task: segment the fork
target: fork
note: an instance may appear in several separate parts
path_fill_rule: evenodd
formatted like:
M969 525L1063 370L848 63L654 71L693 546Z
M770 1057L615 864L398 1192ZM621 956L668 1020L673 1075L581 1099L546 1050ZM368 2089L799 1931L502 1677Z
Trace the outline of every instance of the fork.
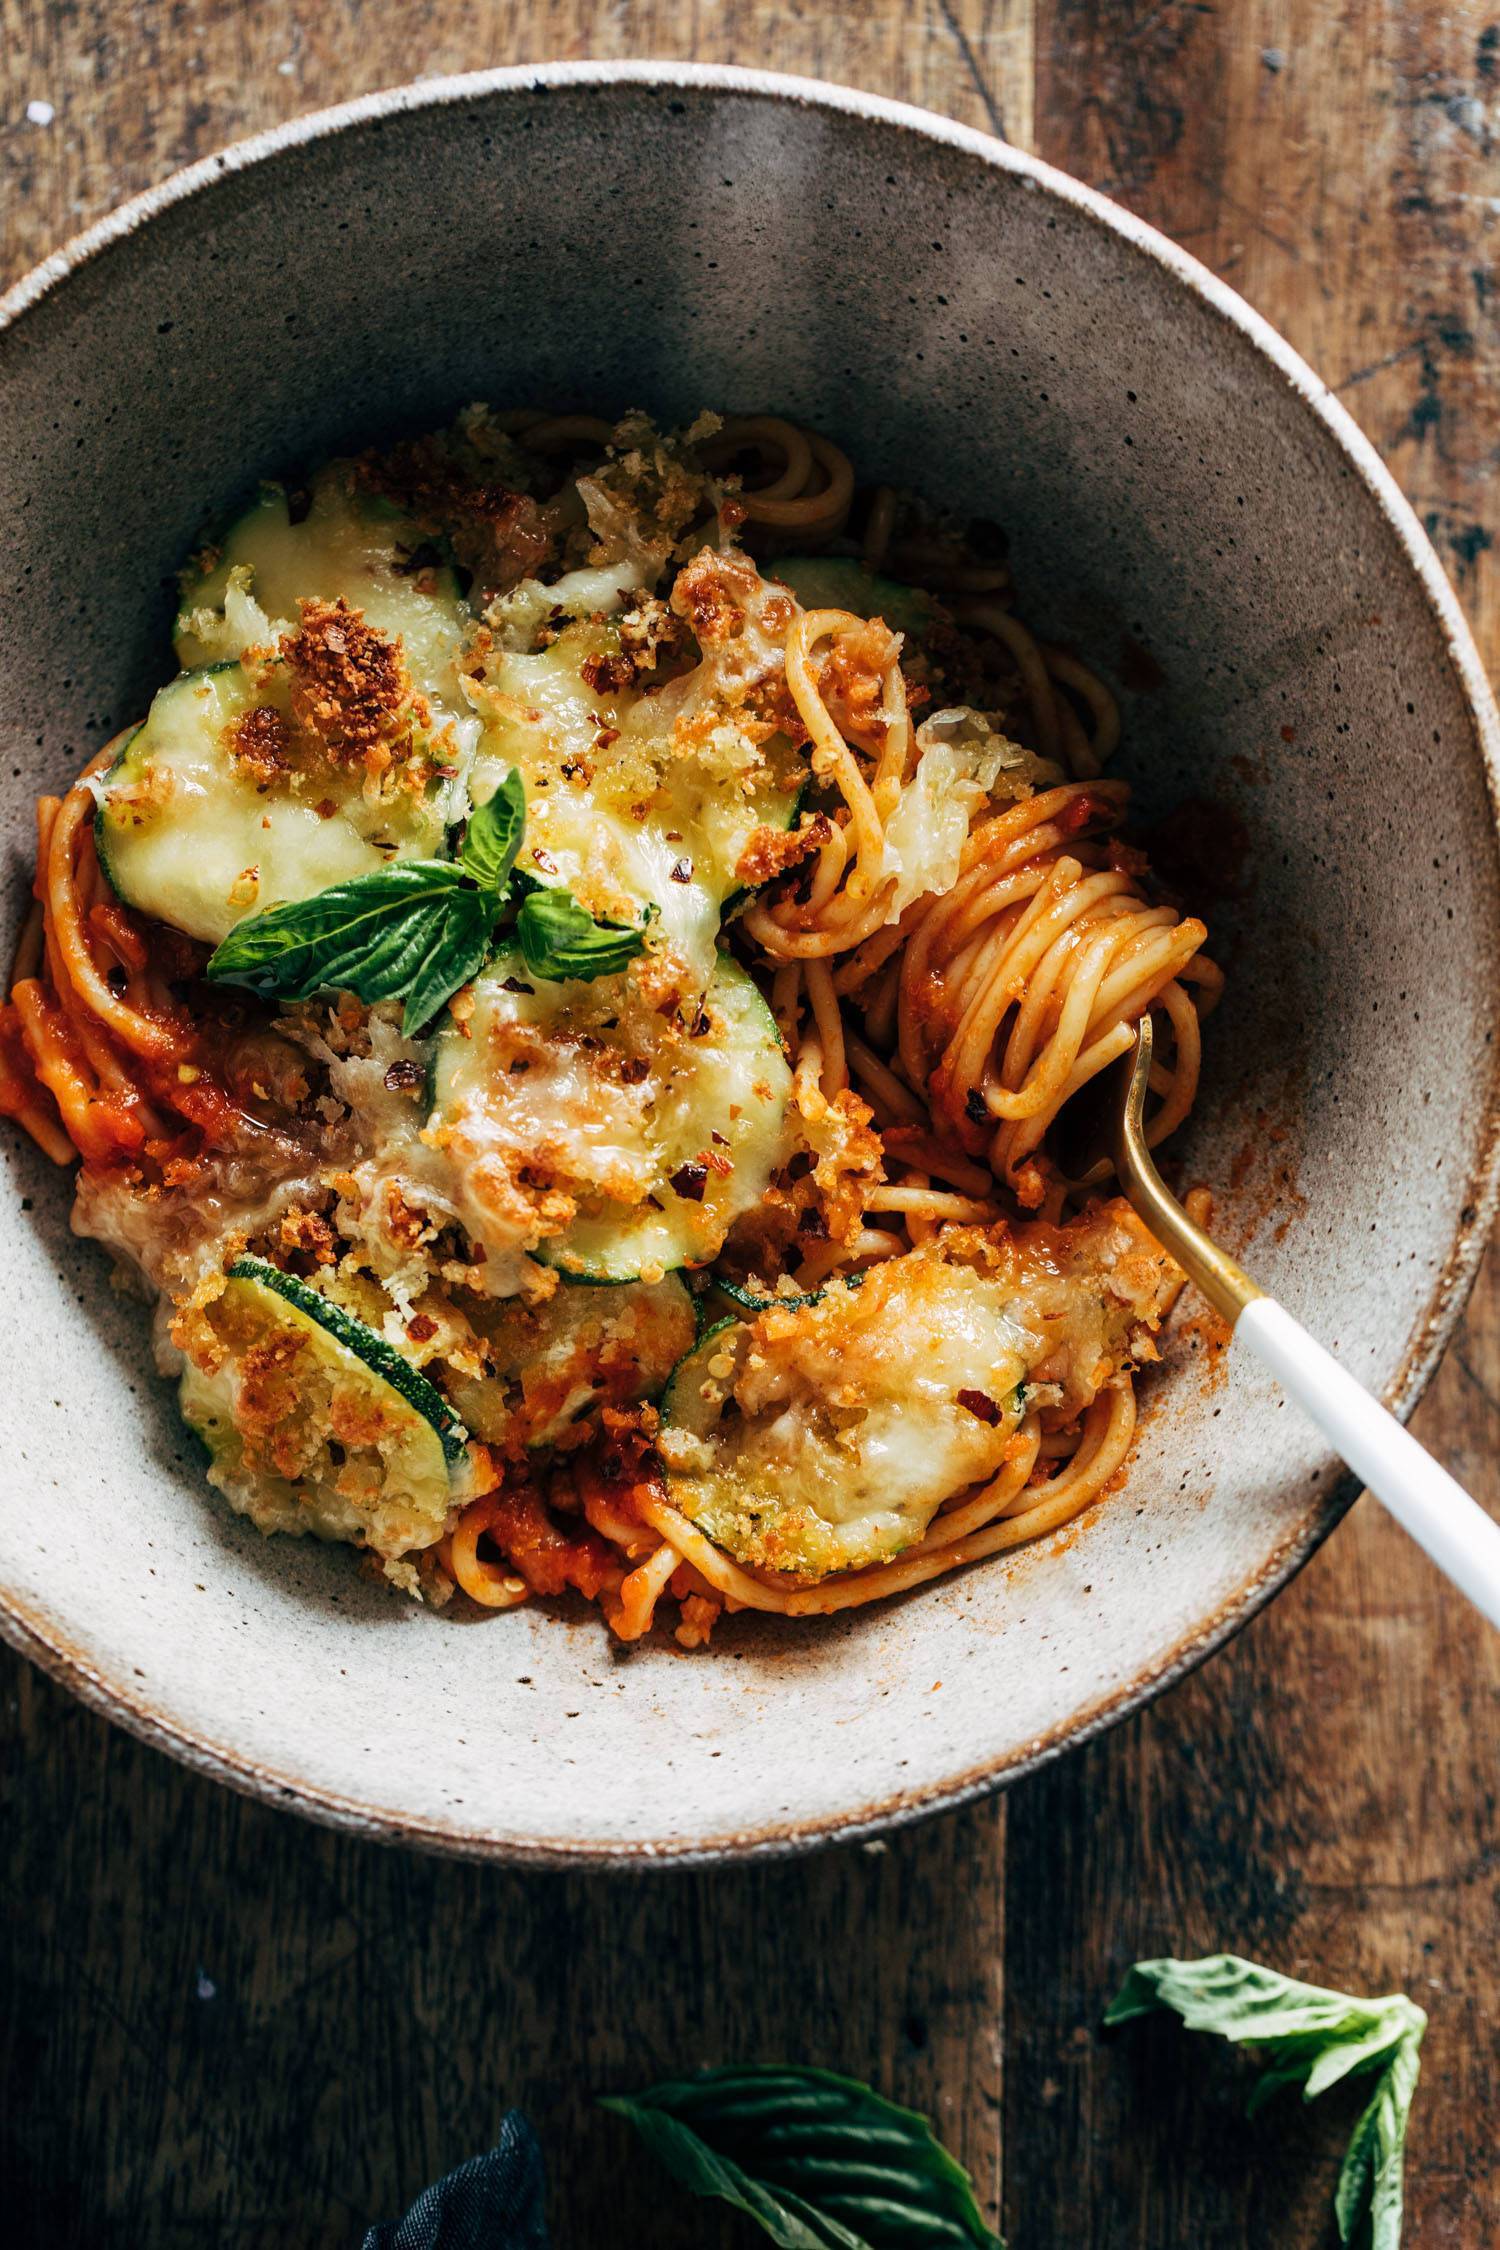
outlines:
M1236 1352L1254 1354L1400 1524L1492 1624L1500 1626L1500 1526L1353 1375L1192 1220L1162 1181L1146 1144L1143 1115L1153 1051L1151 1019L1143 1015L1111 1120L1112 1155L1119 1186L1155 1238L1176 1260L1232 1331L1231 1366Z

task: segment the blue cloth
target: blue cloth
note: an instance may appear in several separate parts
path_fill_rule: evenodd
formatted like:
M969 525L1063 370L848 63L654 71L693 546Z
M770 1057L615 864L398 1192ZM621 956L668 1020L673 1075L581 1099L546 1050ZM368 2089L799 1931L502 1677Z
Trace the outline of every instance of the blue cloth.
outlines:
M504 2117L498 2141L490 2153L470 2159L425 2189L402 2219L372 2225L363 2238L362 2250L548 2250L544 2211L544 2174L540 2151L530 2125L518 2110Z

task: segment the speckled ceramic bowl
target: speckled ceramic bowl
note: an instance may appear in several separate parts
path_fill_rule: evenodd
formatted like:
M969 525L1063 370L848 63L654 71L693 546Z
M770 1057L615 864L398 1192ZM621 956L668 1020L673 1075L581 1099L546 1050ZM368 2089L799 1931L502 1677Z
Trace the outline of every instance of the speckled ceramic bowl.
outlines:
M138 709L162 669L170 572L195 533L257 475L399 422L430 423L471 397L641 403L679 417L708 402L781 408L838 434L862 466L1005 522L1030 611L1126 685L1126 768L1150 810L1209 795L1235 807L1249 834L1248 879L1219 916L1214 949L1231 970L1186 1168L1225 1187L1227 1227L1263 1279L1400 1410L1410 1408L1443 1343L1478 1258L1495 1186L1496 718L1467 630L1419 525L1353 424L1299 359L1206 270L1122 211L1011 149L911 110L795 81L655 65L508 72L385 95L268 136L184 173L54 258L7 300L0 343L0 661L8 928L29 879L31 806ZM18 1645L127 1727L230 1783L372 1834L490 1855L597 1864L726 1857L863 1832L999 1784L1129 1709L1214 1648L1297 1568L1351 1496L1316 1438L1252 1371L1212 1380L1188 1349L1153 1393L1130 1486L1062 1540L828 1625L731 1622L709 1655L611 1650L594 1615L454 1621L365 1587L345 1551L260 1539L208 1493L148 1358L140 1309L112 1291L101 1255L69 1237L65 1181L8 1136L0 1465L0 1623Z

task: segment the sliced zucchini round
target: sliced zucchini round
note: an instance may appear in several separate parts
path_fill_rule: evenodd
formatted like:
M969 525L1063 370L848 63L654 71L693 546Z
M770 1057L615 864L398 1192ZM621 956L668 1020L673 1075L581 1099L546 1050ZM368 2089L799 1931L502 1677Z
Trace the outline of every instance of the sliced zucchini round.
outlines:
M488 1301L473 1314L473 1324L484 1336L492 1366L482 1378L452 1374L447 1388L470 1430L484 1441L508 1451L556 1444L602 1405L624 1407L656 1396L695 1335L694 1301L682 1279L674 1273L655 1285L632 1283L606 1288L560 1285L549 1298L532 1307L518 1300Z
M1035 1341L1014 1315L1010 1290L1001 1280L953 1256L938 1242L881 1263L866 1273L858 1290L835 1280L809 1306L771 1306L749 1321L723 1323L708 1332L674 1372L662 1402L661 1451L673 1505L740 1563L812 1580L884 1561L920 1538L944 1501L998 1473L1020 1416L1023 1381Z
M100 859L116 892L128 904L210 944L217 944L244 916L315 893L399 859L436 856L443 849L447 804L443 789L372 804L357 774L327 771L310 778L286 774L269 783L256 778L261 769L235 755L236 730L257 710L281 712L275 684L267 687L234 662L184 674L159 691L142 726L130 737L101 783L94 831Z
M707 1324L670 1372L660 1402L663 1425L700 1441L710 1431L727 1395L725 1388L749 1339L750 1324L731 1314Z
M839 609L866 618L879 617L890 629L919 640L934 622L938 606L931 593L872 574L854 557L807 555L780 556L766 566L767 573L790 587L804 610Z
M518 865L542 881L563 883L593 914L634 923L645 905L656 908L658 935L676 951L702 990L713 970L716 940L726 906L742 887L736 869L757 828L786 829L795 817L807 761L784 736L745 746L743 769L718 767L687 754L674 736L674 701L609 684L609 666L622 649L617 615L636 590L635 578L625 570L577 572L536 594L553 597L550 646L535 652L500 650L488 661L484 691L488 716L470 779L473 800L484 803L512 767L524 776L528 809L527 831ZM529 597L523 616L533 620L537 602Z
M242 656L247 647L266 644L297 622L301 600L346 601L387 638L400 638L412 682L438 706L439 716L463 721L471 745L478 730L459 687L458 662L475 623L452 569L425 544L419 531L395 507L360 489L351 463L334 461L312 479L307 510L293 522L286 491L278 485L263 486L257 500L185 576L173 636L179 663L186 669Z
M260 1258L244 1257L230 1265L229 1278L270 1290L302 1316L313 1321L393 1388L438 1432L447 1459L462 1459L467 1434L459 1417L433 1384L368 1324L306 1282Z
M575 1279L608 1282L647 1279L713 1259L735 1218L758 1204L784 1152L790 1074L773 1017L748 972L721 954L705 994L677 1015L663 1016L628 973L587 983L546 981L529 974L519 953L496 958L472 987L473 1007L463 1025L446 1021L438 1036L431 1081L434 1110L468 1194L482 1197L492 1167L541 1173L576 1206L571 1220L533 1245L533 1256Z
M794 1310L819 1303L826 1292L828 1284L811 1291L783 1291L752 1287L747 1284L725 1279L717 1274L713 1277L713 1287L740 1308L753 1314L771 1309ZM843 1286L854 1288L860 1285L865 1277L862 1271L843 1277Z
M180 1411L210 1450L210 1481L261 1528L356 1541L391 1557L430 1545L444 1533L455 1498L449 1467L464 1455L464 1427L436 1388L371 1329L305 1283L259 1259L243 1258L230 1267L224 1290L204 1311L212 1343L189 1357L180 1382Z

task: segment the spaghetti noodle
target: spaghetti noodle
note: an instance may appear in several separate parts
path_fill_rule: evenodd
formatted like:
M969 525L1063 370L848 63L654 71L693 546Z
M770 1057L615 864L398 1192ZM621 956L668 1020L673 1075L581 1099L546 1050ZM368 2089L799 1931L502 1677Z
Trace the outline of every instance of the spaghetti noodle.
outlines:
M502 1610L570 1586L598 1602L616 1635L639 1639L669 1598L683 1644L701 1645L722 1610L814 1617L886 1597L1060 1529L1121 1480L1136 1431L1133 1377L1179 1281L1127 1213L1069 1176L1055 1131L1066 1106L1156 1018L1153 1143L1182 1125L1198 1087L1201 1021L1222 987L1201 922L1154 886L1140 851L1122 839L1128 787L1105 773L1121 724L1105 683L1017 616L997 535L947 524L887 486L862 494L839 447L779 417L705 418L680 441L584 415L474 410L451 431L341 469L341 506L372 489L410 525L389 582L434 602L459 576L464 689L483 722L479 751L423 751L471 792L489 743L525 772L528 819L617 768L633 791L662 739L714 787L749 793L775 747L801 769L797 810L756 827L714 911L698 988L728 950L766 997L787 1056L786 1123L758 1203L704 1236L714 1195L747 1164L721 1113L670 1184L709 1252L671 1264L641 1253L629 1325L580 1330L559 1249L603 1195L544 1118L519 1153L495 1154L493 1086L460 1131L420 1105L443 1080L442 1036L469 1039L478 984L451 1001L451 1033L407 1040L390 1005L342 996L278 1004L215 984L193 918L148 911L99 855L100 812L134 735L107 744L62 797L39 800L36 881L0 1023L0 1104L58 1164L80 1157L79 1222L138 1267L160 1299L164 1363L220 1381L205 1312L250 1259L282 1285L326 1356L369 1333L367 1383L393 1379L378 1340L438 1402L468 1436L427 1530L378 1535L356 1492L347 1386L315 1473L253 1468L243 1411L214 1479L265 1526L351 1538L408 1590ZM778 1567L696 1517L653 1399L697 1323L728 1305L763 1361L804 1350L803 1323L855 1317L863 1276L903 1277L962 1241L1007 1274L1030 1355L1004 1416L987 1389L961 1388L988 1464L907 1524L898 1548L835 1568ZM713 998L680 1000L694 959L669 887L644 908L667 919L628 976L688 1040ZM272 727L258 703L256 788L310 791L327 746ZM273 569L199 568L192 632L228 630L236 602L270 603ZM509 1073L625 1035L596 1013L598 1030L506 1031ZM615 1095L668 1066L650 1044L611 1066ZM269 642L239 657L263 697L280 616L254 608ZM538 668L590 633L566 699ZM667 885L706 879L678 826ZM297 584L303 620L347 589ZM556 1328L507 1344L520 1304ZM930 631L891 623L917 591ZM574 879L595 927L623 926ZM1098 1349L1101 1302L1125 1320Z

